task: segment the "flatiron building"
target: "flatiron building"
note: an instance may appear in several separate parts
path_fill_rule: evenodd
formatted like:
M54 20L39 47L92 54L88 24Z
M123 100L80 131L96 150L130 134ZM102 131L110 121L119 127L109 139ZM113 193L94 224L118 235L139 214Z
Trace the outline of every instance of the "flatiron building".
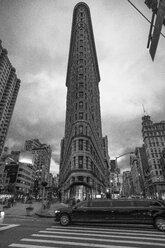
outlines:
M1 156L5 142L11 119L15 105L20 85L20 79L17 78L16 71L9 60L9 59L7 55L7 50L3 48L0 40L0 156Z
M102 138L102 132L100 108L100 98L98 85L100 80L100 77L97 58L91 19L89 7L84 3L80 2L74 7L69 56L66 81L67 93L66 108L65 135L61 142L60 173L60 192L63 200L73 199L80 200L97 197L97 195L102 196L106 194L106 190L108 186L108 176L109 162L107 137Z

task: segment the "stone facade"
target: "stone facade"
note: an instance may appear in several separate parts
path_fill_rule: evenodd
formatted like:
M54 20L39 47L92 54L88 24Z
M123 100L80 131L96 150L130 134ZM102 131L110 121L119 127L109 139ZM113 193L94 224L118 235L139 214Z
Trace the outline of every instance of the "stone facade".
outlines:
M165 197L165 178L160 164L160 160L162 155L162 152L165 147L165 121L162 121L158 123L153 123L150 117L150 116L146 115L142 117L142 134L145 147L147 156L148 163L148 167L149 167L147 176L148 178L148 194L152 197Z
M109 155L107 155L108 147L106 139L102 137L102 133L100 107L100 98L98 84L100 80L96 51L89 7L84 3L78 3L74 9L69 57L66 83L67 89L66 117L65 126L65 135L61 142L60 175L60 186L62 198L64 201L72 198L83 200L87 198L95 198L97 194L105 195L108 182Z

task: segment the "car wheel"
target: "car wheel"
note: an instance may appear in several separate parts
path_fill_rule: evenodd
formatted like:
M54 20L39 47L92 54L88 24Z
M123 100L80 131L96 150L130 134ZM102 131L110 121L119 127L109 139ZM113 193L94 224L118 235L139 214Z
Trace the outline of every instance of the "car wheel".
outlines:
M70 218L68 214L62 214L60 218L60 223L62 226L66 226L70 224Z
M154 226L159 230L161 231L165 231L165 218L161 217L156 217L158 218L155 218L154 222Z

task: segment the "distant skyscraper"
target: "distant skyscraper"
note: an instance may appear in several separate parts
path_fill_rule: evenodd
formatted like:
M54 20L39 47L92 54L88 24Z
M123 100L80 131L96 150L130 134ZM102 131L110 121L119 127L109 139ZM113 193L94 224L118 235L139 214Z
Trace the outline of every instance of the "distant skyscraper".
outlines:
M20 85L20 81L17 77L15 69L12 66L7 55L7 50L3 48L0 40L0 154L1 156L2 152L6 138L9 126L14 108L16 101Z
M103 139L102 134L100 106L100 98L98 85L100 78L94 40L92 25L89 7L84 3L78 3L74 9L69 56L66 84L67 88L67 98L65 130L65 136L61 143L60 176L60 183L62 198L65 199L73 198L82 200L89 197L94 198L98 194L106 193L106 188L108 184L108 177L109 157L107 153L108 149L107 138Z
M160 159L162 155L162 152L165 147L165 121L162 121L158 123L153 123L148 115L146 115L142 117L142 133L143 139L145 146L148 162L148 166L149 168L147 178L148 176L148 188L150 195L157 197L164 197L165 195L165 179L163 175L161 166L160 165Z
M37 179L38 179L40 183L44 181L47 181L48 183L49 177L50 168L51 156L51 147L48 145L40 143L41 142L37 139L33 139L31 140L26 140L25 143L25 151L32 151L34 157L33 162L34 160L34 180Z
M38 180L39 184L43 182L47 182L49 181L49 177L50 167L51 157L52 151L50 146L45 144L43 144L37 139L34 139L30 140L26 140L25 143L25 151L31 151L33 154L33 163L34 161L33 167L34 169L33 178Z

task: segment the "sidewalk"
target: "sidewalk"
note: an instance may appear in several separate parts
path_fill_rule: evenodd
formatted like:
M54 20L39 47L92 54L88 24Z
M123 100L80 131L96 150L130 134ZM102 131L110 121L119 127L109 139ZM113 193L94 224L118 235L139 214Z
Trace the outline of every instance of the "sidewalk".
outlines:
M33 208L32 215L31 215L32 217L36 216L43 217L52 218L54 217L54 213L55 209L59 209L58 208L67 206L66 204L62 203L55 203L50 206L50 209L43 209L42 207L42 203L40 202L33 202L32 206ZM18 202L12 207L4 209L6 218L7 217L12 217L25 216L29 217L26 212L26 207L30 206L28 205L30 204L26 204Z

